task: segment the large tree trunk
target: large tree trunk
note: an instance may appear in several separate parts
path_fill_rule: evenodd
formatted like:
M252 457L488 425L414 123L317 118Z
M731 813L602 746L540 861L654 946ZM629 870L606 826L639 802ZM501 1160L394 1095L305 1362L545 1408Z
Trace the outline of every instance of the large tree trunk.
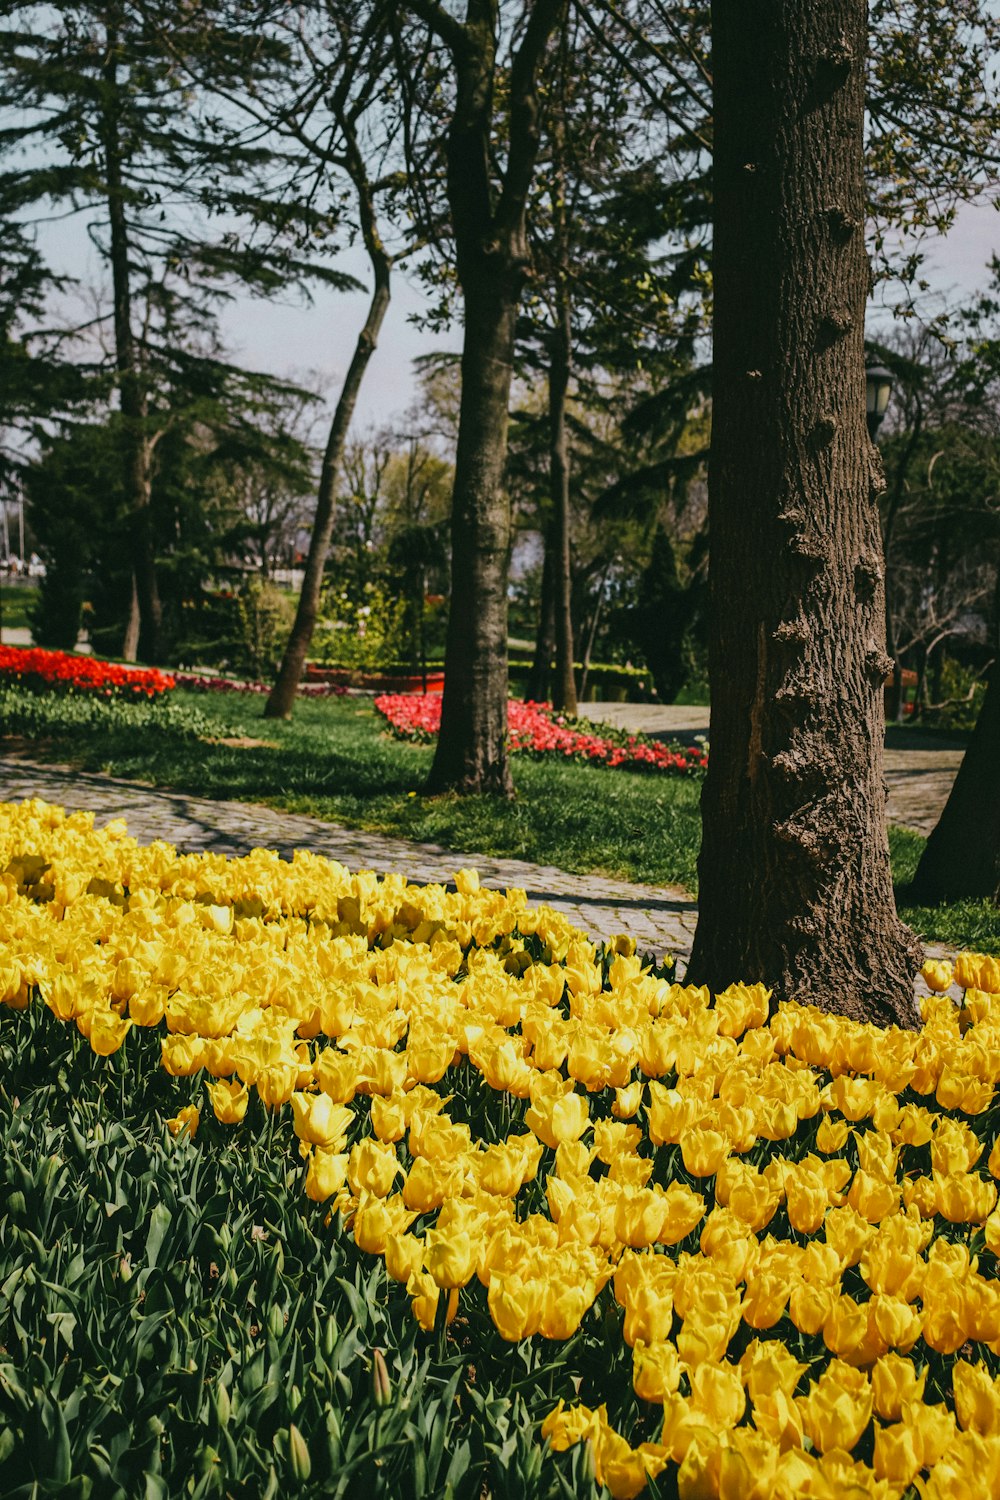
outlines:
M932 904L944 901L984 898L1000 902L1000 577L998 573L995 607L998 653L992 667L982 708L947 802L920 858L910 895L917 902Z
M302 585L293 626L287 642L277 677L264 709L264 718L287 718L291 716L319 612L324 572L335 518L336 485L347 437L364 375L375 348L389 302L391 262L384 252L372 257L375 282L367 317L356 346L333 417L323 458L316 508Z
M514 795L507 748L507 583L510 530L509 502L504 488L509 402L520 275L499 276L485 256L480 278L466 272L462 388L451 521L452 565L441 726L426 789L432 794L446 790Z
M864 246L862 143L867 20L865 0L776 0L766 7L714 0L712 11L715 95L714 192L715 346L710 474L711 758L704 792L698 927L688 973L692 981L720 988L735 980L763 981L781 998L795 998L871 1022L917 1024L913 985L920 947L895 913L888 853L882 766L886 675L884 573L876 498L884 484L877 452L866 434L863 325L870 273Z
M109 10L103 78L105 93L103 116L103 146L109 221L116 363L123 430L124 489L130 512L133 596L138 605L138 632L133 610L127 623L123 641L123 654L128 661L140 658L155 664L162 660L162 611L155 566L155 545L151 518L152 472L147 400L132 327L130 261L122 167L123 148L120 136L120 99L117 66L119 38L115 8Z
M506 164L499 192L492 178L498 8L488 0L470 0L464 25L430 0L410 0L451 49L455 70L456 98L447 142L447 190L456 250L456 269L465 307L461 401L452 507L451 589L441 726L426 791L514 795L507 748L507 586L510 534L509 500L504 488L509 402L518 304L530 260L525 212L540 141L537 73L566 0L534 0L504 84L510 108Z

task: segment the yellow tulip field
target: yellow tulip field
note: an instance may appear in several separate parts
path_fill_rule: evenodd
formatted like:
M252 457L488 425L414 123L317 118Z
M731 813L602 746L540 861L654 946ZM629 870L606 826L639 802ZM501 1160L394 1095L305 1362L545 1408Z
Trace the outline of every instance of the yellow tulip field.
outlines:
M559 1374L531 1435L545 1471L569 1464L617 1498L642 1493L747 1500L872 1496L959 1500L1000 1495L1000 1225L996 1087L1000 1074L1000 963L970 954L926 969L932 989L963 988L961 1008L941 992L925 1003L921 1032L880 1031L797 1004L773 1005L765 989L736 982L721 995L674 983L621 938L600 946L521 892L483 890L474 871L458 871L453 889L356 872L302 850L289 862L263 850L238 859L137 844L124 828L34 801L0 808L0 993L4 1034L47 1009L68 1050L75 1030L111 1070L124 1058L169 1075L171 1150L195 1161L210 1133L267 1132L285 1144L287 1192L371 1263L428 1357L454 1350L474 1387L478 1339L493 1340L493 1360L517 1361L522 1346ZM603 1370L574 1378L574 1352L591 1329L612 1351Z

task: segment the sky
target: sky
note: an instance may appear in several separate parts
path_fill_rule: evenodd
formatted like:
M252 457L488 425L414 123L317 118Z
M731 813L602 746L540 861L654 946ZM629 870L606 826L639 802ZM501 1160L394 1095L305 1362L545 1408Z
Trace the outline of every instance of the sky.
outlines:
M341 293L319 286L312 305L297 297L268 302L242 297L223 310L221 324L224 341L234 362L304 383L325 393L331 411L366 314L368 299L364 293ZM355 420L355 431L400 421L419 393L412 361L423 353L460 349L460 329L444 334L418 329L413 320L425 306L420 287L398 270L393 277L393 294L377 349L366 372ZM1000 254L1000 215L993 201L960 207L949 236L926 244L925 274L932 287L930 299L965 300L987 284L986 264L993 253ZM79 218L51 223L44 232L45 249L58 266L86 283L100 280L103 274ZM365 284L371 280L367 259L360 247L342 256L333 263ZM892 321L874 304L869 309L868 332L884 332Z
M367 298L362 294L343 294L320 289L311 308L296 302L268 304L244 301L230 308L223 319L224 335L233 352L248 364L281 376L300 376L306 371L321 372L334 400L366 312ZM412 363L415 357L433 351L461 348L458 329L448 336L417 329L411 321L425 306L420 290L397 272L393 285L393 296L380 339L363 384L356 423L360 427L381 425L401 416L418 394ZM927 244L925 274L933 289L929 295L953 300L967 298L987 285L986 266L992 254L1000 254L1000 213L993 202L960 207L950 235ZM366 282L367 261L362 251L338 260L338 267ZM886 316L873 306L869 318L871 330L888 326Z

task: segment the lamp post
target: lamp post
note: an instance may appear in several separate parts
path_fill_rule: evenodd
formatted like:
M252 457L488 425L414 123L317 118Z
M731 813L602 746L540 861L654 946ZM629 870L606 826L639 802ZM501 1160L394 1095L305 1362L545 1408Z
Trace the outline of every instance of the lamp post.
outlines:
M866 367L866 413L869 434L873 442L885 416L894 381L893 373L881 364L873 364Z

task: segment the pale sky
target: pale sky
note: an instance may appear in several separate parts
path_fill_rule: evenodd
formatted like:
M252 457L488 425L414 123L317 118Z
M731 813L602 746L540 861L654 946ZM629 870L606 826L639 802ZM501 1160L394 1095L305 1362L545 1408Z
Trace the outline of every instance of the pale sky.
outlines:
M329 378L331 395L334 400L366 312L367 298L360 294L342 294L320 289L313 305L243 302L228 311L223 321L226 340L246 363L279 375L301 374L304 370L318 370ZM449 337L416 329L409 319L425 305L419 288L407 282L401 272L394 277L393 297L378 347L366 374L355 425L381 424L401 415L416 393L412 360L427 352L461 347L458 329ZM986 266L992 253L1000 253L1000 215L993 203L962 206L950 235L928 245L925 272L934 296L951 300L967 298L987 284ZM366 282L367 263L363 252L342 257L338 266ZM869 318L869 328L886 327L886 317L873 305Z
M311 306L294 297L285 302L241 299L225 309L221 320L224 339L233 361L283 377L305 381L315 371L332 409L366 312L368 299L364 293L341 293L319 286ZM461 348L458 328L447 335L417 329L411 320L425 305L420 288L398 271L394 276L392 298L378 347L365 374L354 430L399 419L417 394L413 360L420 354ZM986 265L992 253L1000 253L1000 215L992 202L961 207L950 235L927 245L925 272L939 311L941 302L966 299L988 283ZM47 225L43 235L45 248L59 268L91 285L105 276L94 249L84 234L82 217ZM361 249L344 254L333 264L365 283L369 280L368 260ZM886 329L886 315L872 304L868 319L869 333ZM79 318L83 306L91 316L94 307L77 297L68 315Z

